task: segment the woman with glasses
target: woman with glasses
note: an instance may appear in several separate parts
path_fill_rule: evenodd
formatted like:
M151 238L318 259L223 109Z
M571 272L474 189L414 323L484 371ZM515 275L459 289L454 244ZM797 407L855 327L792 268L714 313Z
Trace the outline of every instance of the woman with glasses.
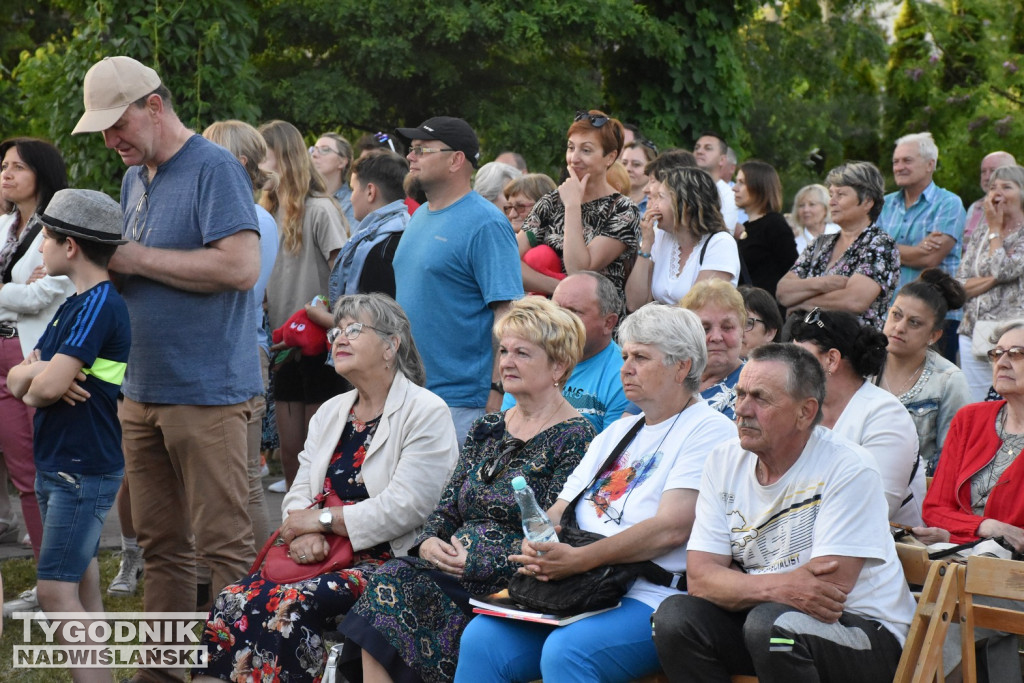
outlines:
M1004 545L1024 553L1024 497L1021 484L1024 479L1024 458L1019 457L1024 447L1024 321L1016 320L1000 327L996 332L997 344L988 353L992 368L991 383L1003 400L970 404L961 409L953 418L932 485L928 490L923 509L924 526L913 530L914 535L925 543L965 543L984 539L1001 538ZM985 662L989 681L1017 681L1021 676L1017 636L979 629L976 636L985 639ZM954 647L944 648L946 674L959 662L959 639L953 631ZM1004 606L1020 611L1024 606L1018 602Z
M36 214L44 212L54 193L67 187L65 163L58 149L48 142L30 138L11 138L0 143L0 261L0 419L3 423L0 433L1 468L0 483L5 501L8 475L19 494L23 518L34 553L37 557L43 532L35 491L35 469L33 457L33 411L9 392L6 381L7 371L17 365L30 353L57 309L76 290L67 277L40 276L42 261L40 246L43 240L42 227ZM0 511L0 539L7 543L18 541L19 532L8 501L6 510ZM34 609L37 604L33 595L23 595L26 610Z
M278 174L279 186L263 193L259 202L276 220L279 237L278 254L267 285L267 309L270 329L277 330L295 313L327 290L332 265L349 235L346 221L334 199L327 195L323 178L313 166L298 129L288 122L276 120L262 125L259 129L267 144L267 153L263 168ZM289 349L284 359L275 359L274 388L275 411L286 488L290 486L298 470L298 454L302 448L310 419L323 402L339 393L346 387L333 369L326 365L327 352L306 356L297 349Z
M744 363L741 356L743 338L747 327L750 323L742 296L732 284L717 278L696 283L678 305L694 312L698 315L705 333L707 361L699 386L700 396L718 411L733 419L736 398L735 387Z
M871 326L861 324L853 314L816 308L804 316L791 318L789 333L792 341L812 353L822 365L826 375L826 397L821 409L822 425L860 445L873 457L882 476L890 521L911 526L920 525L922 504L926 488L924 466L918 455L918 441L915 426L904 406L890 393L866 380L878 374L885 362L887 337Z
M961 307L966 299L963 287L941 269L930 268L922 271L919 277L903 287L891 306L883 331L888 339L887 358L882 372L876 376L875 383L895 395L906 408L915 424L919 442L919 454L925 464L927 477L933 475L953 417L970 399L968 387L962 371L932 348L941 336L947 312Z
M834 234L840 231L839 226L831 222L829 207L829 195L828 190L825 186L818 184L803 186L794 197L792 210L789 218L792 225L798 254L802 254L817 238L824 234Z
M650 164L649 203L641 227L641 246L639 256L626 285L627 310L635 310L651 300L672 305L683 298L695 283L718 279L736 284L741 270L736 240L726 229L720 211L720 200L714 180L703 170L689 166L684 158L669 164L659 163L667 154Z
M597 110L578 112L568 131L566 153L568 176L558 189L537 201L517 238L521 257L536 244L547 244L562 260L564 274L571 274L584 270L597 271L609 278L621 294L624 290L626 277L635 258L639 240L639 213L635 203L612 187L607 178L608 170L619 157L624 143L622 123ZM550 295L559 282L557 278L540 273L524 262L522 268L525 289Z
M581 529L608 537L581 548L558 543L522 543L522 551L510 559L522 566L518 572L544 579L559 579L602 565L651 560L669 572L685 577L686 551L705 458L715 445L736 437L735 424L702 401L697 391L706 357L700 319L690 310L650 303L626 318L618 333L625 360L620 374L626 396L643 410L643 415L626 417L611 425L595 439L547 514L557 523L571 501L580 496L573 513ZM660 585L638 578L616 608L559 628L485 616L476 616L463 634L455 681L470 683L478 681L629 681L659 672L660 666L651 636L650 616L665 598L678 594L686 585ZM626 438L622 453L604 470L601 466Z
M516 233L521 231L524 221L540 198L545 195L556 190L556 184L547 175L540 173L528 173L511 180L502 188L505 199L504 212L509 219Z
M774 297L763 289L747 285L743 285L738 288L743 299L747 314L741 350L741 358L748 358L750 351L759 346L776 341L783 326L783 320L776 301Z
M542 506L549 507L580 460L595 432L562 396L561 387L583 352L585 330L577 317L542 297L527 297L513 303L508 313L496 322L493 333L499 340L499 369L505 390L516 397L517 405L504 412L485 415L473 425L440 502L410 550L410 556L398 558L378 568L363 595L339 627L346 638L342 670L352 680L350 666L357 671L361 660L363 681L451 681L459 655L458 640L469 618L468 598L492 594L506 587L515 569L508 557L518 552L523 532L510 481L523 475Z
M404 312L391 298L381 294L362 294L343 297L334 309L334 328L329 332L336 372L345 376L355 389L325 402L312 419L297 477L283 502L285 517L280 537L288 546L289 557L299 565L322 561L327 534L349 537L354 554L352 567L291 584L275 584L257 572L225 588L214 602L202 639L209 653L209 667L194 672L193 680L237 680L241 673L296 682L320 680L327 654L321 633L334 627L366 588L368 576L390 558L405 555L435 504L457 459L458 449L454 426L444 401L424 388L425 373ZM310 506L320 493L334 491L345 505L324 509Z
M1024 228L1024 167L1013 165L996 169L990 177L988 193L984 201L985 223L974 231L964 247L957 278L964 286L968 299L959 328L960 362L968 383L973 401L985 400L992 373L985 358L976 354L972 338L979 323L990 326L995 322L1017 318L1024 307ZM991 346L991 339L982 339L986 348Z
M780 211L782 204L782 185L776 170L769 164L761 161L751 160L740 165L733 190L737 207L744 210L748 217L738 238L739 253L749 272L751 284L767 291L774 296L778 281L792 266L798 255L791 228Z
M840 232L822 236L803 252L790 271L779 280L776 290L778 301L788 309L806 311L816 307L853 313L863 322L881 331L889 302L900 277L899 253L894 240L875 224L884 202L884 181L877 167L868 162L850 162L830 170L826 180L830 194L830 207L832 218L840 227Z
M350 171L353 160L353 150L351 144L342 136L336 133L325 133L308 149L314 167L324 179L326 193L333 196L339 204L346 218L349 229L356 225L349 184Z

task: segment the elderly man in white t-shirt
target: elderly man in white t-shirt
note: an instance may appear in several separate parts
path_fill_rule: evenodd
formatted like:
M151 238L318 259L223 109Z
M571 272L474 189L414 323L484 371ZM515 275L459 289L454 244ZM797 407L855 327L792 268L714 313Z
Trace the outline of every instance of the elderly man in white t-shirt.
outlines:
M738 381L736 411L739 438L712 450L705 466L687 558L688 594L667 598L653 617L655 645L669 681L724 681L737 674L755 675L762 681L877 681L892 680L915 608L888 530L887 508L881 478L870 456L859 446L818 425L825 384L821 365L805 350L790 344L771 344L754 350Z

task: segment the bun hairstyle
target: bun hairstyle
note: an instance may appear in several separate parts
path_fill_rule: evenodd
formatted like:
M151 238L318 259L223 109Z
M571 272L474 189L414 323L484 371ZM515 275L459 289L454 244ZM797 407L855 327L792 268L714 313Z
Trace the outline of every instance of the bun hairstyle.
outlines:
M862 325L855 315L847 312L819 310L817 315L824 326L820 327L815 323L806 323L801 315L790 320L790 341L814 343L822 352L834 348L840 352L841 357L849 361L855 372L862 377L879 374L887 356L888 339L882 332L871 326Z
M910 296L918 299L925 303L934 313L933 331L939 329L943 326L948 311L961 308L966 301L966 294L963 285L939 268L929 268L922 271L918 278L904 286L899 292L899 296Z

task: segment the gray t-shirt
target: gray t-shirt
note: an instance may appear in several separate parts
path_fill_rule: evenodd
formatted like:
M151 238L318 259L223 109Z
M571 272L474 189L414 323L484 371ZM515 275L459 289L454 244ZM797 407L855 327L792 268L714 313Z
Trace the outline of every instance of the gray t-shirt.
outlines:
M252 290L209 293L187 292L142 276L123 276L122 295L127 304L131 320L133 342L122 390L126 397L139 402L187 405L230 405L247 400L263 391L257 351L255 308ZM130 167L122 183L121 204L124 215L124 236L150 247L184 250L198 249L243 230L258 231L250 181L242 166L228 151L194 134L172 158L160 165L152 183L147 180L144 166Z

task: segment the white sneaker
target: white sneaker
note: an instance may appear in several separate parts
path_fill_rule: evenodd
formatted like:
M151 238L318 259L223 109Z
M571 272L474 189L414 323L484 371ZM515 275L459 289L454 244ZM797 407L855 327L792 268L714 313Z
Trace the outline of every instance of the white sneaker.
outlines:
M126 550L122 551L119 570L107 589L107 594L113 596L128 596L135 595L139 579L143 573L143 563L142 548L134 550Z
M276 493L287 493L287 488L286 481L282 479L269 485L268 487L268 491Z
M39 610L39 604L37 594L37 587L31 589L23 592L15 599L5 603L3 607L3 618L9 618L16 612L33 612Z

